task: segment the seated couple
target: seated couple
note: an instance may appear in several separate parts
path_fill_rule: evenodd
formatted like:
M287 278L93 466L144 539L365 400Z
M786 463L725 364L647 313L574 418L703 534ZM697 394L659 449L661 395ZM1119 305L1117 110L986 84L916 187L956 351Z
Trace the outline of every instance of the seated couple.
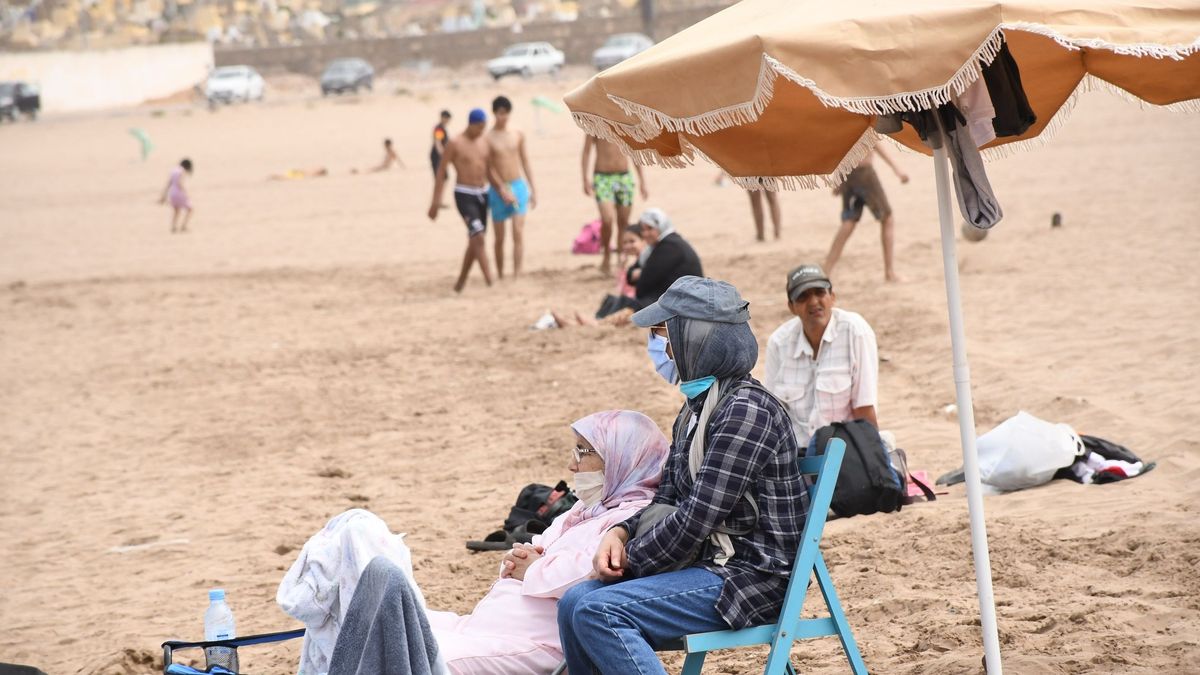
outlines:
M576 312L571 320L557 313L551 313L557 326L563 328L573 325L595 325L600 322L609 325L628 325L633 313L655 302L675 281L684 276L703 276L703 269L699 256L689 243L678 234L665 212L657 208L650 208L643 213L637 224L631 225L622 233L621 250L623 255L634 260L629 267L619 272L617 293L607 295L592 319Z
M565 591L592 575L592 559L605 531L642 510L654 494L670 446L656 424L643 414L630 411L608 411L587 416L573 424L574 441L568 464L579 501L529 545L520 544L504 556L496 582L468 616L430 610L426 612L438 655L450 673L550 673L562 660L555 606ZM328 673L338 641L338 628L347 621L346 613L363 569L378 555L386 556L411 575L410 553L398 535L392 535L380 518L360 509L339 515L309 541L280 586L277 598L284 611L305 623L307 630L300 673ZM325 607L313 608L318 598L326 598Z
M634 324L647 329L647 353L658 374L686 397L674 424L671 446L645 417L636 413L602 413L613 431L601 433L594 416L576 424L578 459L571 464L582 501L558 519L533 547L516 549L505 556L500 579L471 615L463 617L430 613L429 623L451 672L548 673L563 656L571 674L666 673L653 646L689 633L747 627L777 620L807 515L808 493L796 461L800 449L783 405L749 375L758 358L758 343L749 326L748 305L728 283L687 276L676 281L659 300L631 317ZM594 478L579 475L600 470L597 460L603 460L603 487L596 491Z

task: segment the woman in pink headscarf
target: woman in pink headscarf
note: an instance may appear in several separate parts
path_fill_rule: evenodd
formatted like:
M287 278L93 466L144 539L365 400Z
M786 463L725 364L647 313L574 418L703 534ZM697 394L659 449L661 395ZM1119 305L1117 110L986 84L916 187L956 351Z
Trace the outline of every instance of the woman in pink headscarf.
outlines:
M641 413L630 411L608 411L592 414L572 424L576 439L568 469L574 474L575 491L580 500L529 545L520 545L504 556L499 579L469 615L461 616L446 612L428 611L429 622L451 674L531 674L552 672L562 659L556 612L557 602L565 591L592 575L592 560L604 532L647 506L655 491L670 444L654 422Z

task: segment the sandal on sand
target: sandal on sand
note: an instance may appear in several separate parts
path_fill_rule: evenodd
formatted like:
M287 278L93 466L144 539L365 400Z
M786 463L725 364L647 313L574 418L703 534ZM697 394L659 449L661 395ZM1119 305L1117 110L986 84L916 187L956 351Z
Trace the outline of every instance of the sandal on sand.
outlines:
M501 529L493 532L487 535L484 540L468 540L466 543L466 548L474 551L499 551L511 549L516 540L513 536Z

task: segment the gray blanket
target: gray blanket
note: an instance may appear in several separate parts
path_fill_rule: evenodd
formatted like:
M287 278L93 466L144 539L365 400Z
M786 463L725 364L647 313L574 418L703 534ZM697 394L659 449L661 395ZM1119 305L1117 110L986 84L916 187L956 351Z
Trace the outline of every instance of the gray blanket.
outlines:
M384 557L377 557L368 564L361 577L340 630L331 659L329 675L440 675L445 672L445 666L438 654L438 646L430 628L424 609L417 599L410 583L401 569Z

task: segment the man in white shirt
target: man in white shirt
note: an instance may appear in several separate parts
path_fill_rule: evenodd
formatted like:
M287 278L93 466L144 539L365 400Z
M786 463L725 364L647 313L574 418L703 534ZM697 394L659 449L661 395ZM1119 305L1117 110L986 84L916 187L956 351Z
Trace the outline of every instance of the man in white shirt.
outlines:
M777 329L768 340L764 385L788 406L799 443L806 446L817 430L833 422L866 419L878 428L876 412L878 372L878 354L875 334L862 315L833 307L836 299L830 280L819 265L804 264L789 272L786 286L789 308L795 316Z

